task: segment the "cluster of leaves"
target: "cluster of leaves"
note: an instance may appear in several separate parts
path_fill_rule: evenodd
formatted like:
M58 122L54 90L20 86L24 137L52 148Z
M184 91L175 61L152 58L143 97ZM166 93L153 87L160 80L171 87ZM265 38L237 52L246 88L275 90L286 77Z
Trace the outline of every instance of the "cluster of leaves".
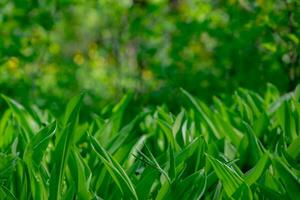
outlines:
M281 0L267 1L233 0L227 1L201 0L122 0L115 2L108 0L95 0L91 1L79 0L50 1L46 0L23 1L19 0L1 0L0 6L0 88L2 92L25 103L34 99L34 103L42 107L59 111L68 99L84 90L88 91L89 100L83 103L93 108L101 108L103 102L120 97L129 90L137 91L139 95L138 101L156 104L160 104L162 100L168 101L169 108L179 106L171 97L178 94L177 88L183 87L201 99L209 100L212 95L223 93L232 93L238 86L260 92L266 87L258 88L257 82L264 83L271 82L281 91L293 90L300 75L299 67L300 13L300 4L298 0Z
M69 102L63 117L56 120L47 112L36 109L26 109L14 100L3 96L10 108L2 116L0 122L0 196L4 199L101 199L280 199L300 199L300 149L300 86L294 92L281 96L274 86L269 85L266 94L262 96L241 88L228 100L214 99L213 105L209 106L182 90L192 106L188 109L182 108L180 113L176 115L169 112L165 105L152 110L144 110L128 123L122 123L128 100L128 95L111 110L106 118L98 116L92 121L83 123L78 119L83 95L75 97Z

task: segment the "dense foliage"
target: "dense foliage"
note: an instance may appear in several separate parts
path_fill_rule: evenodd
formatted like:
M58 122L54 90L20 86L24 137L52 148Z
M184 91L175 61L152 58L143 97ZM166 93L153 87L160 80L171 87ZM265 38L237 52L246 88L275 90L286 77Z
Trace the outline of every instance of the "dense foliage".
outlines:
M241 199L300 199L300 134L300 86L293 92L280 96L278 90L269 84L266 93L262 96L244 89L238 89L228 100L214 98L212 106L203 103L184 90L182 92L191 104L176 114L169 112L167 106L160 106L153 110L149 109L142 110L132 119L124 119L128 103L128 96L124 97L114 108L105 110L101 116L95 116L93 121L79 121L81 103L85 96L81 95L73 98L67 106L63 117L57 120L45 110L28 109L6 96L2 95L9 107L2 116L0 122L0 195L1 199L92 199Z
M300 0L227 0L87 0L0 0L0 7L0 116L0 199L18 200L127 199L271 199L300 199L300 84L300 19Z
M257 0L231 0L227 1L211 0L124 0L117 1L105 0L61 0L57 1L41 0L1 0L0 5L0 91L27 104L34 103L42 107L59 112L70 98L84 90L88 92L84 103L86 107L98 109L111 100L120 99L125 92L134 91L136 95L135 99L138 103L159 104L164 100L172 108L180 106L180 101L173 101L173 97L180 99L179 88L184 87L190 92L203 100L211 100L212 95L225 93L230 94L239 87L251 89L262 94L266 89L266 83L271 82L282 92L294 90L300 75L299 68L300 0L275 0L271 1Z

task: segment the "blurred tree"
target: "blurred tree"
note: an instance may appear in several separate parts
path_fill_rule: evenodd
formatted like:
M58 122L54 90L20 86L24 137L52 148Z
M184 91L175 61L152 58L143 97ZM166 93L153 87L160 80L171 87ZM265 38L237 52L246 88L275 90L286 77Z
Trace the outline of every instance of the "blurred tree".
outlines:
M135 102L153 104L167 102L176 109L181 102L177 88L182 87L208 102L212 96L231 92L241 86L260 92L264 90L267 82L271 82L282 91L292 90L299 81L300 2L296 0L253 1L247 0L231 0L227 1L211 0L125 0L114 2L107 0L94 0L90 1L76 0L51 1L43 0L23 1L17 0L2 0L0 4L0 91L25 103L36 103L40 106L49 108L59 112L61 106L72 96L84 90L88 92L85 104L96 110L105 103L118 100L125 92L131 91L135 92Z

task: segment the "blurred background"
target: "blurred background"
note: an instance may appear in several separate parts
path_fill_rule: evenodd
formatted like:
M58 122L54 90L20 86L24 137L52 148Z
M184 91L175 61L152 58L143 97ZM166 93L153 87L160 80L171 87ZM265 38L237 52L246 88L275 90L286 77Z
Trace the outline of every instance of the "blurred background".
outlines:
M133 102L137 106L167 103L174 111L180 107L182 99L179 88L184 88L204 101L209 102L214 95L232 94L235 89L242 87L263 93L268 83L273 83L282 93L292 90L299 81L300 73L299 67L300 1L296 0L182 0L71 0L0 0L0 92L5 94L25 104L35 104L42 108L47 108L58 114L71 97L83 91L86 92L85 107L96 111L107 104L116 102L126 93L133 93Z

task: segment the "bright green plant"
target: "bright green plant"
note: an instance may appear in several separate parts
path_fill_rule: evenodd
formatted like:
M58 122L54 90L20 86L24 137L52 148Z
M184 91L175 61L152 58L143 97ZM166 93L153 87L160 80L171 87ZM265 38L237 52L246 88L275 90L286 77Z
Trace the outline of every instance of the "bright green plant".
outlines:
M129 99L125 96L121 102L111 109L109 117L99 116L88 122L80 120L80 108L84 95L75 96L68 104L64 116L56 119L46 111L27 109L15 101L3 95L10 108L2 115L0 122L0 192L1 199L106 199L255 199L300 199L300 86L295 91L280 97L276 87L269 85L266 94L262 96L244 89L237 90L229 101L214 97L214 103L209 106L195 98L183 89L182 92L191 103L191 107L182 108L176 115L168 111L166 105L155 109L142 111L131 121L124 123L123 117Z

